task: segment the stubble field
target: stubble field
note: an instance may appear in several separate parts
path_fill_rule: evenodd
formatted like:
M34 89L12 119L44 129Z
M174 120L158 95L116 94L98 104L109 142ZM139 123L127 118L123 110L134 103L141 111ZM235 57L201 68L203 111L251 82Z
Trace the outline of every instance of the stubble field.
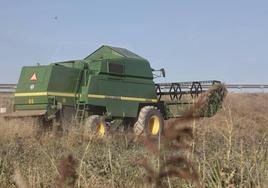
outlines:
M213 118L191 119L179 121L173 120L166 121L166 126L176 125L178 134L176 138L177 143L175 149L170 147L170 143L166 143L166 139L154 141L143 138L133 139L132 133L123 133L115 130L103 139L99 139L91 135L85 135L82 127L71 127L67 133L60 135L49 132L42 135L36 135L34 122L31 118L13 121L6 121L0 117L0 187L124 187L256 187L267 187L268 181L268 94L235 94L231 93L227 97L221 110ZM0 99L1 106L12 106L12 96L2 95Z

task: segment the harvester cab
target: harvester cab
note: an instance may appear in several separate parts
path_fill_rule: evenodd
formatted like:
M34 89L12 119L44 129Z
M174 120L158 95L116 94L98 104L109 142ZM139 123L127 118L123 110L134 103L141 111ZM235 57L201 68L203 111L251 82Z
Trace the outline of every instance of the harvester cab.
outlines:
M207 91L205 102L206 103L199 112L195 112L195 116L211 116L215 114L220 107L227 90L217 81L189 82L163 83L155 83L154 78L165 75L164 69L157 70L153 70L150 65L149 61L126 49L108 46L103 46L82 60L78 60L55 63L43 66L35 66L23 67L21 73L15 94L15 112L10 115L14 117L33 116L44 119L44 122L50 122L56 120L66 120L85 125L88 129L101 135L106 133L105 121L110 121L116 119L121 119L124 123L133 126L136 134L149 133L147 134L158 135L163 131L164 123L164 119L180 117L195 104L193 99Z

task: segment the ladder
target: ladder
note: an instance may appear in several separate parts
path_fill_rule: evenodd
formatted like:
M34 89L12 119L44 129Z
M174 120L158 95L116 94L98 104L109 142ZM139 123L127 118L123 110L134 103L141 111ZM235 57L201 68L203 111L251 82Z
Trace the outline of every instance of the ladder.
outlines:
M81 124L83 122L85 115L86 107L86 103L84 102L78 102L76 106L76 111L74 120L76 121L74 122Z

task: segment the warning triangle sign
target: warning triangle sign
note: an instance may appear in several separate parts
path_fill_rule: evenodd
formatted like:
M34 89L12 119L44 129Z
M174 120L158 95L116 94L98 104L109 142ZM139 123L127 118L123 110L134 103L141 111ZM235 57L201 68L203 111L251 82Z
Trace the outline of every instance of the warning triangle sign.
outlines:
M35 72L34 72L31 77L30 80L32 81L36 81L37 80L37 76Z

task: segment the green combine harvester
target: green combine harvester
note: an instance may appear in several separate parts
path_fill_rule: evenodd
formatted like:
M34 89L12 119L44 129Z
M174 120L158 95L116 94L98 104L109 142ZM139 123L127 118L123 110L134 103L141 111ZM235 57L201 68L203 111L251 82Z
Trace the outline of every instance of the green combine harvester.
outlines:
M165 76L165 69L155 70L151 68L149 61L126 49L108 46L102 46L84 59L54 63L47 65L27 66L23 67L21 73L15 94L15 111L6 117L35 117L40 120L41 126L57 126L64 127L67 122L72 122L72 124L81 124L94 133L103 136L107 133L109 127L113 126L112 121L118 119L122 120L125 127L130 126L134 128L134 132L138 135L144 133L155 136L162 134L165 119L182 117L187 110L191 109L200 96L205 96L206 105L201 108L197 113L195 111L195 116L209 117L214 115L221 106L225 93L225 89L219 81L178 82L174 83L155 83L154 78L160 76Z

